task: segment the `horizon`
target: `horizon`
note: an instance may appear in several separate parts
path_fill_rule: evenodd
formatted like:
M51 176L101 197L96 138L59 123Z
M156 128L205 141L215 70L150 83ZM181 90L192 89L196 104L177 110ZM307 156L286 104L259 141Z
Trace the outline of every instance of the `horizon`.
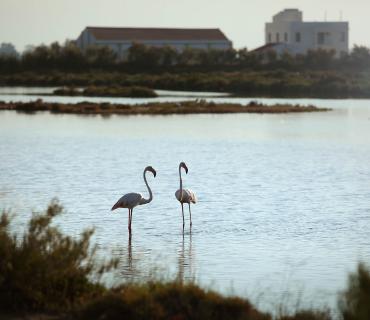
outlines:
M170 28L193 29L220 29L233 44L233 47L237 49L246 47L250 50L265 44L264 37L265 23L271 21L273 15L287 8L297 8L303 12L303 20L308 22L315 21L345 21L350 23L349 46L351 49L356 44L370 47L370 40L362 30L370 28L365 12L370 11L370 3L360 0L349 3L341 3L331 0L326 1L324 5L317 0L313 1L303 0L298 5L296 1L284 0L271 3L265 0L246 3L240 0L221 0L216 4L209 0L203 0L200 5L196 0L191 0L185 4L178 1L160 0L154 4L145 0L134 1L130 0L109 0L103 3L96 0L81 0L77 2L69 0L50 2L46 0L30 0L26 2L19 0L2 0L0 4L0 43L9 42L13 44L20 53L30 45L35 46L42 44L48 45L54 42L63 43L67 40L75 40L87 26L115 28ZM315 3L323 8L320 11L316 9ZM209 8L212 8L212 14L209 14ZM58 29L54 27L57 23ZM193 10L195 5L197 10Z

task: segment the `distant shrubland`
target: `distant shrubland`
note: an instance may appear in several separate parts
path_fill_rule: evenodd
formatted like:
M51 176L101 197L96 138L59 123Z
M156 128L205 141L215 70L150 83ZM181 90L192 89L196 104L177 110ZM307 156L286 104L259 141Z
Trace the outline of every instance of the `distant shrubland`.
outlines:
M71 42L66 42L63 46L55 42L49 46L41 45L25 51L20 57L12 56L0 56L0 85L51 86L141 86L153 89L196 91L206 91L229 92L240 95L257 96L296 97L370 97L370 48L357 46L347 55L337 58L333 51L311 51L304 55L292 56L286 53L279 57L272 51L262 54L245 49L220 51L216 50L198 50L189 48L180 53L170 47L158 48L135 44L129 50L127 59L119 60L110 48L102 46L91 47L83 52Z
M249 51L245 48L241 49L217 50L213 49L205 50L188 48L180 52L170 47L150 47L140 44L135 44L129 48L127 57L123 60L118 60L114 51L105 46L89 46L85 51L81 51L73 42L67 41L63 46L56 42L48 46L44 45L33 47L27 50L19 57L15 55L6 55L0 56L0 72L38 71L56 71L85 72L89 70L98 70L126 72L179 72L183 71L190 72L230 71L251 70L259 71L264 70L307 71L317 70L324 71L330 70L339 71L359 71L370 70L370 49L362 46L355 46L349 54L337 58L334 51L321 50L311 51L304 55L300 54L295 56L286 53L278 57L274 51L263 52Z
M82 231L79 239L64 235L55 224L54 219L62 213L63 209L57 201L52 201L44 213L33 214L24 233L20 234L12 234L10 214L4 211L0 218L0 318L5 319L27 318L37 312L38 318L51 319L104 319L108 320L129 319L214 319L277 320L335 320L329 310L298 310L289 315L278 315L274 317L268 313L261 312L246 299L238 297L227 297L208 289L204 289L192 282L154 280L133 283L122 280L120 285L115 288L107 288L99 280L103 274L117 267L117 261L111 260L104 263L98 262L95 255L95 249L91 244L92 230ZM350 275L347 289L339 295L339 311L342 320L370 320L370 271L365 265L360 264L357 271ZM51 311L53 316L48 317Z
M110 97L117 97L148 98L152 98L158 96L154 90L144 87L134 86L130 86L122 87L115 85L107 87L108 86L90 86L81 90L79 90L73 87L65 87L54 90L54 95L71 96L87 96Z

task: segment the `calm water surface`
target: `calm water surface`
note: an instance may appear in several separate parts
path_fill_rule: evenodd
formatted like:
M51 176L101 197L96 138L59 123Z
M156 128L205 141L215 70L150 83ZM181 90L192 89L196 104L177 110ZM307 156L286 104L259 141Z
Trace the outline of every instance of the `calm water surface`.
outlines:
M59 197L67 212L56 221L67 233L78 236L85 227L96 227L95 240L102 252L122 257L119 273L120 278L145 277L157 270L163 274L197 280L201 283L226 293L233 293L249 297L263 309L271 311L281 302L294 305L300 301L303 306L335 306L338 292L345 287L348 272L355 270L358 261L370 262L370 100L321 100L253 99L269 103L284 101L335 108L330 113L272 115L235 114L229 115L145 116L113 116L106 118L97 116L57 115L46 113L27 115L6 111L0 112L0 205L19 213L15 221L18 228L23 228L31 210L42 210L52 197ZM133 213L133 235L130 243L127 228L127 211L110 212L110 208L122 194L133 191L147 193L142 177L142 169L149 164L157 169L157 178L147 177L155 195L152 203L135 209ZM193 206L193 228L190 234L187 215L185 234L182 234L181 208L173 195L179 184L177 167L182 160L188 164L189 174L184 177L185 186L194 189L200 202ZM252 99L218 97L211 100L247 102ZM26 97L12 93L11 100Z

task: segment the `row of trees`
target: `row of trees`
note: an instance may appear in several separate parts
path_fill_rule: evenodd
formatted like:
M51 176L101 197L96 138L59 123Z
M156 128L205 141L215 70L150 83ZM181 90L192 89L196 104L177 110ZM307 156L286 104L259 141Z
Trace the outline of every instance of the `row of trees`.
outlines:
M21 55L0 55L0 71L5 72L54 70L81 72L93 69L128 71L129 72L186 70L205 71L230 71L243 69L260 70L268 70L281 69L293 71L312 70L359 70L370 69L370 49L366 47L356 46L349 54L336 59L334 51L311 51L304 55L293 56L286 53L278 57L274 51L260 53L242 49L238 50L232 49L224 51L220 50L199 50L188 48L181 52L169 47L149 47L139 44L135 44L129 49L125 59L119 59L114 51L108 47L100 46L91 47L82 52L73 42L67 41L63 46L56 42L48 46L43 45L30 48Z

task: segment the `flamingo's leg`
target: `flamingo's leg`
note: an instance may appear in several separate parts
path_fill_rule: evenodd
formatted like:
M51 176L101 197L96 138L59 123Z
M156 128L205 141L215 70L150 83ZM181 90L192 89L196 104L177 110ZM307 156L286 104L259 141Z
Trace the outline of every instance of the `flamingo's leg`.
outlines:
M132 219L132 215L133 209L131 209L130 218L130 220L129 229L131 235L131 229Z
M188 205L189 205L190 221L190 226L192 226L192 221L191 214L190 203L190 201Z
M184 213L183 204L181 201L182 212L183 226L183 230L184 228L185 223L184 220Z
M128 229L130 232L131 218L131 209L128 209Z

